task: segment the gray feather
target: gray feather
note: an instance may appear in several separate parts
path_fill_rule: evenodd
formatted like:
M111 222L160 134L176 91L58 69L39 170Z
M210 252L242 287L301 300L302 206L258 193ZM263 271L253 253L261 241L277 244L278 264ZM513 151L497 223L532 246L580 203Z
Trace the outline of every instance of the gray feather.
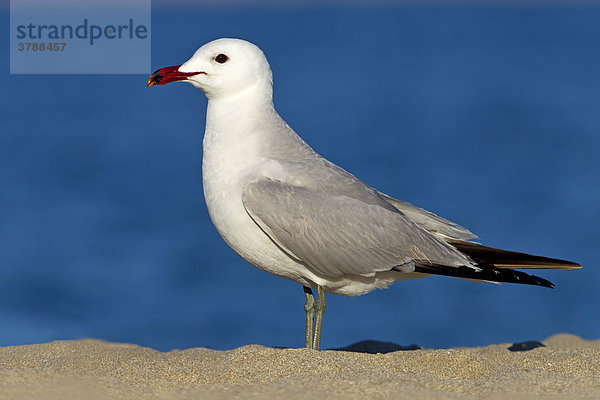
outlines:
M455 223L445 219L435 214L406 202L395 199L380 192L384 199L404 214L419 226L431 233L439 236L459 240L467 240L477 238L477 236L465 228Z
M374 197L365 195L366 201L348 196L363 193L364 188L352 190L344 194L335 194L324 180L322 189L308 188L263 178L248 184L244 189L243 202L248 214L274 242L313 271L321 275L334 277L347 274L370 275L376 272L390 270L397 266L409 263L413 260L420 260L452 266L464 265L472 267L472 263L458 251L419 227L406 216L387 203L375 192Z

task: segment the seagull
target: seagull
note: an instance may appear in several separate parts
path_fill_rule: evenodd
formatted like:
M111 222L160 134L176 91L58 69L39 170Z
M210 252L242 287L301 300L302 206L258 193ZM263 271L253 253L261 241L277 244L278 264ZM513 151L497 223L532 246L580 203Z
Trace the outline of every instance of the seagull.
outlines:
M394 282L436 275L442 275L476 281L505 282L554 287L550 281L515 269L574 269L582 267L574 262L488 247L472 241L478 237L461 226L423 209L380 192L317 153L287 124L274 108L272 71L264 53L255 44L239 39L222 38L201 46L184 64L159 69L150 76L147 86L162 85L177 81L187 82L202 90L208 99L202 161L203 190L210 218L221 236L235 252L252 265L271 274L294 281L303 286L306 318L305 348L319 350L325 305L325 292L348 296L362 295L374 289L385 288Z

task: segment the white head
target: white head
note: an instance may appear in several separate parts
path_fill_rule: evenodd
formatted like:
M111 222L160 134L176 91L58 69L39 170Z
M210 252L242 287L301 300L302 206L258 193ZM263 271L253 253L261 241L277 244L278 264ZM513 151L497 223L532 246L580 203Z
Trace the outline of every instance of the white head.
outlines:
M267 91L268 95L272 95L272 75L270 67L263 52L255 45L244 40L223 38L215 40L200 47L189 60L179 66L162 68L153 73L148 82L148 86L161 85L175 81L185 81L203 90L209 99L232 96L240 93L250 88L256 88L262 91Z

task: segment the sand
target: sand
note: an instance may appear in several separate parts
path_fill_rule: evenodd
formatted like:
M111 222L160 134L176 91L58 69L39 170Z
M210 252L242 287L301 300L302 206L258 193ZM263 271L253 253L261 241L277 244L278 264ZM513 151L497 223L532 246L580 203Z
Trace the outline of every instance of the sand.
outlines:
M147 398L170 399L316 399L369 399L400 398L435 399L600 399L600 341L585 341L575 336L562 334L551 337L543 342L545 347L522 345L528 351L509 351L510 344L491 345L486 347L432 350L426 349L374 354L346 351L316 351L301 349L277 349L251 345L228 351L219 351L203 348L173 351L165 353L135 345L110 343L94 340L58 341L49 343L0 348L0 399L92 399L140 399ZM384 348L394 345L378 343L362 343L363 350L373 350L375 345Z

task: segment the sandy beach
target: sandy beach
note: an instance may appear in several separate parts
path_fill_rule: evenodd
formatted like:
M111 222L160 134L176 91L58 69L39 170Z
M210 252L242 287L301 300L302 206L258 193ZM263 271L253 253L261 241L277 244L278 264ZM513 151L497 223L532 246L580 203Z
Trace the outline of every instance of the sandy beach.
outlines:
M233 399L237 398L266 399L335 399L364 398L375 399L407 397L423 399L474 399L478 398L545 399L600 399L600 340L587 341L571 335L560 334L543 341L543 346L524 351L509 351L510 343L477 348L425 349L373 354L332 350L319 352L302 349L278 349L251 345L228 351L219 351L203 348L170 351L165 353L135 345L111 343L93 340L59 341L48 343L0 348L0 399L126 399L154 398L165 399ZM363 350L373 351L373 346L381 343L363 344Z

